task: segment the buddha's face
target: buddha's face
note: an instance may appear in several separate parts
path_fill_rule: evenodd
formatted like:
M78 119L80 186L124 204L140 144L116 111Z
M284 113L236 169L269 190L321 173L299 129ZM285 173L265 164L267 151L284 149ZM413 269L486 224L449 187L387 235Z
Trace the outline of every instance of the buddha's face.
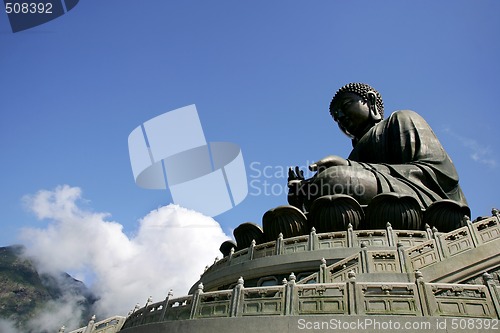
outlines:
M333 117L338 123L341 129L345 129L348 133L357 138L361 138L369 128L373 126L373 122L371 120L370 109L367 101L365 100L358 94L349 92L345 92L340 95L333 106Z

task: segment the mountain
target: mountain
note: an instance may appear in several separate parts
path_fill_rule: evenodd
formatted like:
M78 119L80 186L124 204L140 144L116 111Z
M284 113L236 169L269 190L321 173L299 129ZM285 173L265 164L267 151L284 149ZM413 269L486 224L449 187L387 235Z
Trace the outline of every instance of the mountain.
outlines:
M32 261L23 256L24 248L19 245L0 247L0 318L13 322L17 329L23 332L42 333L49 330L56 333L58 328L70 320L77 325L85 326L92 313L92 304L97 300L82 282L75 279L66 273L52 275L39 273ZM70 304L79 310L64 314L74 318L65 318L60 311L56 311L58 306ZM57 328L45 327L51 319ZM36 321L43 317L42 324Z

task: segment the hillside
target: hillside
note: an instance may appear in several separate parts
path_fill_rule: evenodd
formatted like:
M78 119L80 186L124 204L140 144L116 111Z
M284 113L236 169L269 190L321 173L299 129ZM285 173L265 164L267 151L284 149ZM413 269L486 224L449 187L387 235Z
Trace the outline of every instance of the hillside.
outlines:
M55 305L73 300L81 311L81 318L74 318L78 324L85 325L91 315L91 306L96 300L84 284L65 273L56 275L40 274L31 261L22 256L23 246L10 246L8 247L0 247L0 318L12 321L21 332L36 332L33 326L37 327L36 333L44 332L47 328L37 324L38 317L43 317L45 322L49 321L42 316L44 312L50 314L51 308ZM61 318L61 322L58 326L65 324L67 319ZM49 318L56 324L57 318Z

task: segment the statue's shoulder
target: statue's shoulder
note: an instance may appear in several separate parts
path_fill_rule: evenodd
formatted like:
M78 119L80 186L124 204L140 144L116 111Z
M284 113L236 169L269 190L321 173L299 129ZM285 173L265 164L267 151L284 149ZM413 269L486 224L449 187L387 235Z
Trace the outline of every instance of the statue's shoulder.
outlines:
M411 110L400 110L393 112L390 116L390 118L420 118L424 119L416 112Z
M387 119L388 123L414 123L427 124L425 120L421 115L414 111L410 110L400 110L393 112Z

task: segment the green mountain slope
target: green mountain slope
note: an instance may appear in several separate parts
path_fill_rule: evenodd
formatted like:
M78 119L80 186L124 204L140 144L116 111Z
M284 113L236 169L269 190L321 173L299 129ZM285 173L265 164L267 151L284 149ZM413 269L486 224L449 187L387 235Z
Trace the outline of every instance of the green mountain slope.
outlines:
M35 332L34 323L42 313L50 313L54 305L70 302L80 310L73 315L81 318L72 318L71 320L84 326L87 322L91 315L91 308L96 299L90 292L83 283L64 273L57 275L40 274L30 260L22 256L23 246L10 246L8 247L0 247L0 317L15 323L18 329L23 332ZM59 326L66 324L67 318L61 317ZM36 332L40 333L48 330L41 325ZM59 318L50 318L57 322ZM57 316L56 310L53 316Z

